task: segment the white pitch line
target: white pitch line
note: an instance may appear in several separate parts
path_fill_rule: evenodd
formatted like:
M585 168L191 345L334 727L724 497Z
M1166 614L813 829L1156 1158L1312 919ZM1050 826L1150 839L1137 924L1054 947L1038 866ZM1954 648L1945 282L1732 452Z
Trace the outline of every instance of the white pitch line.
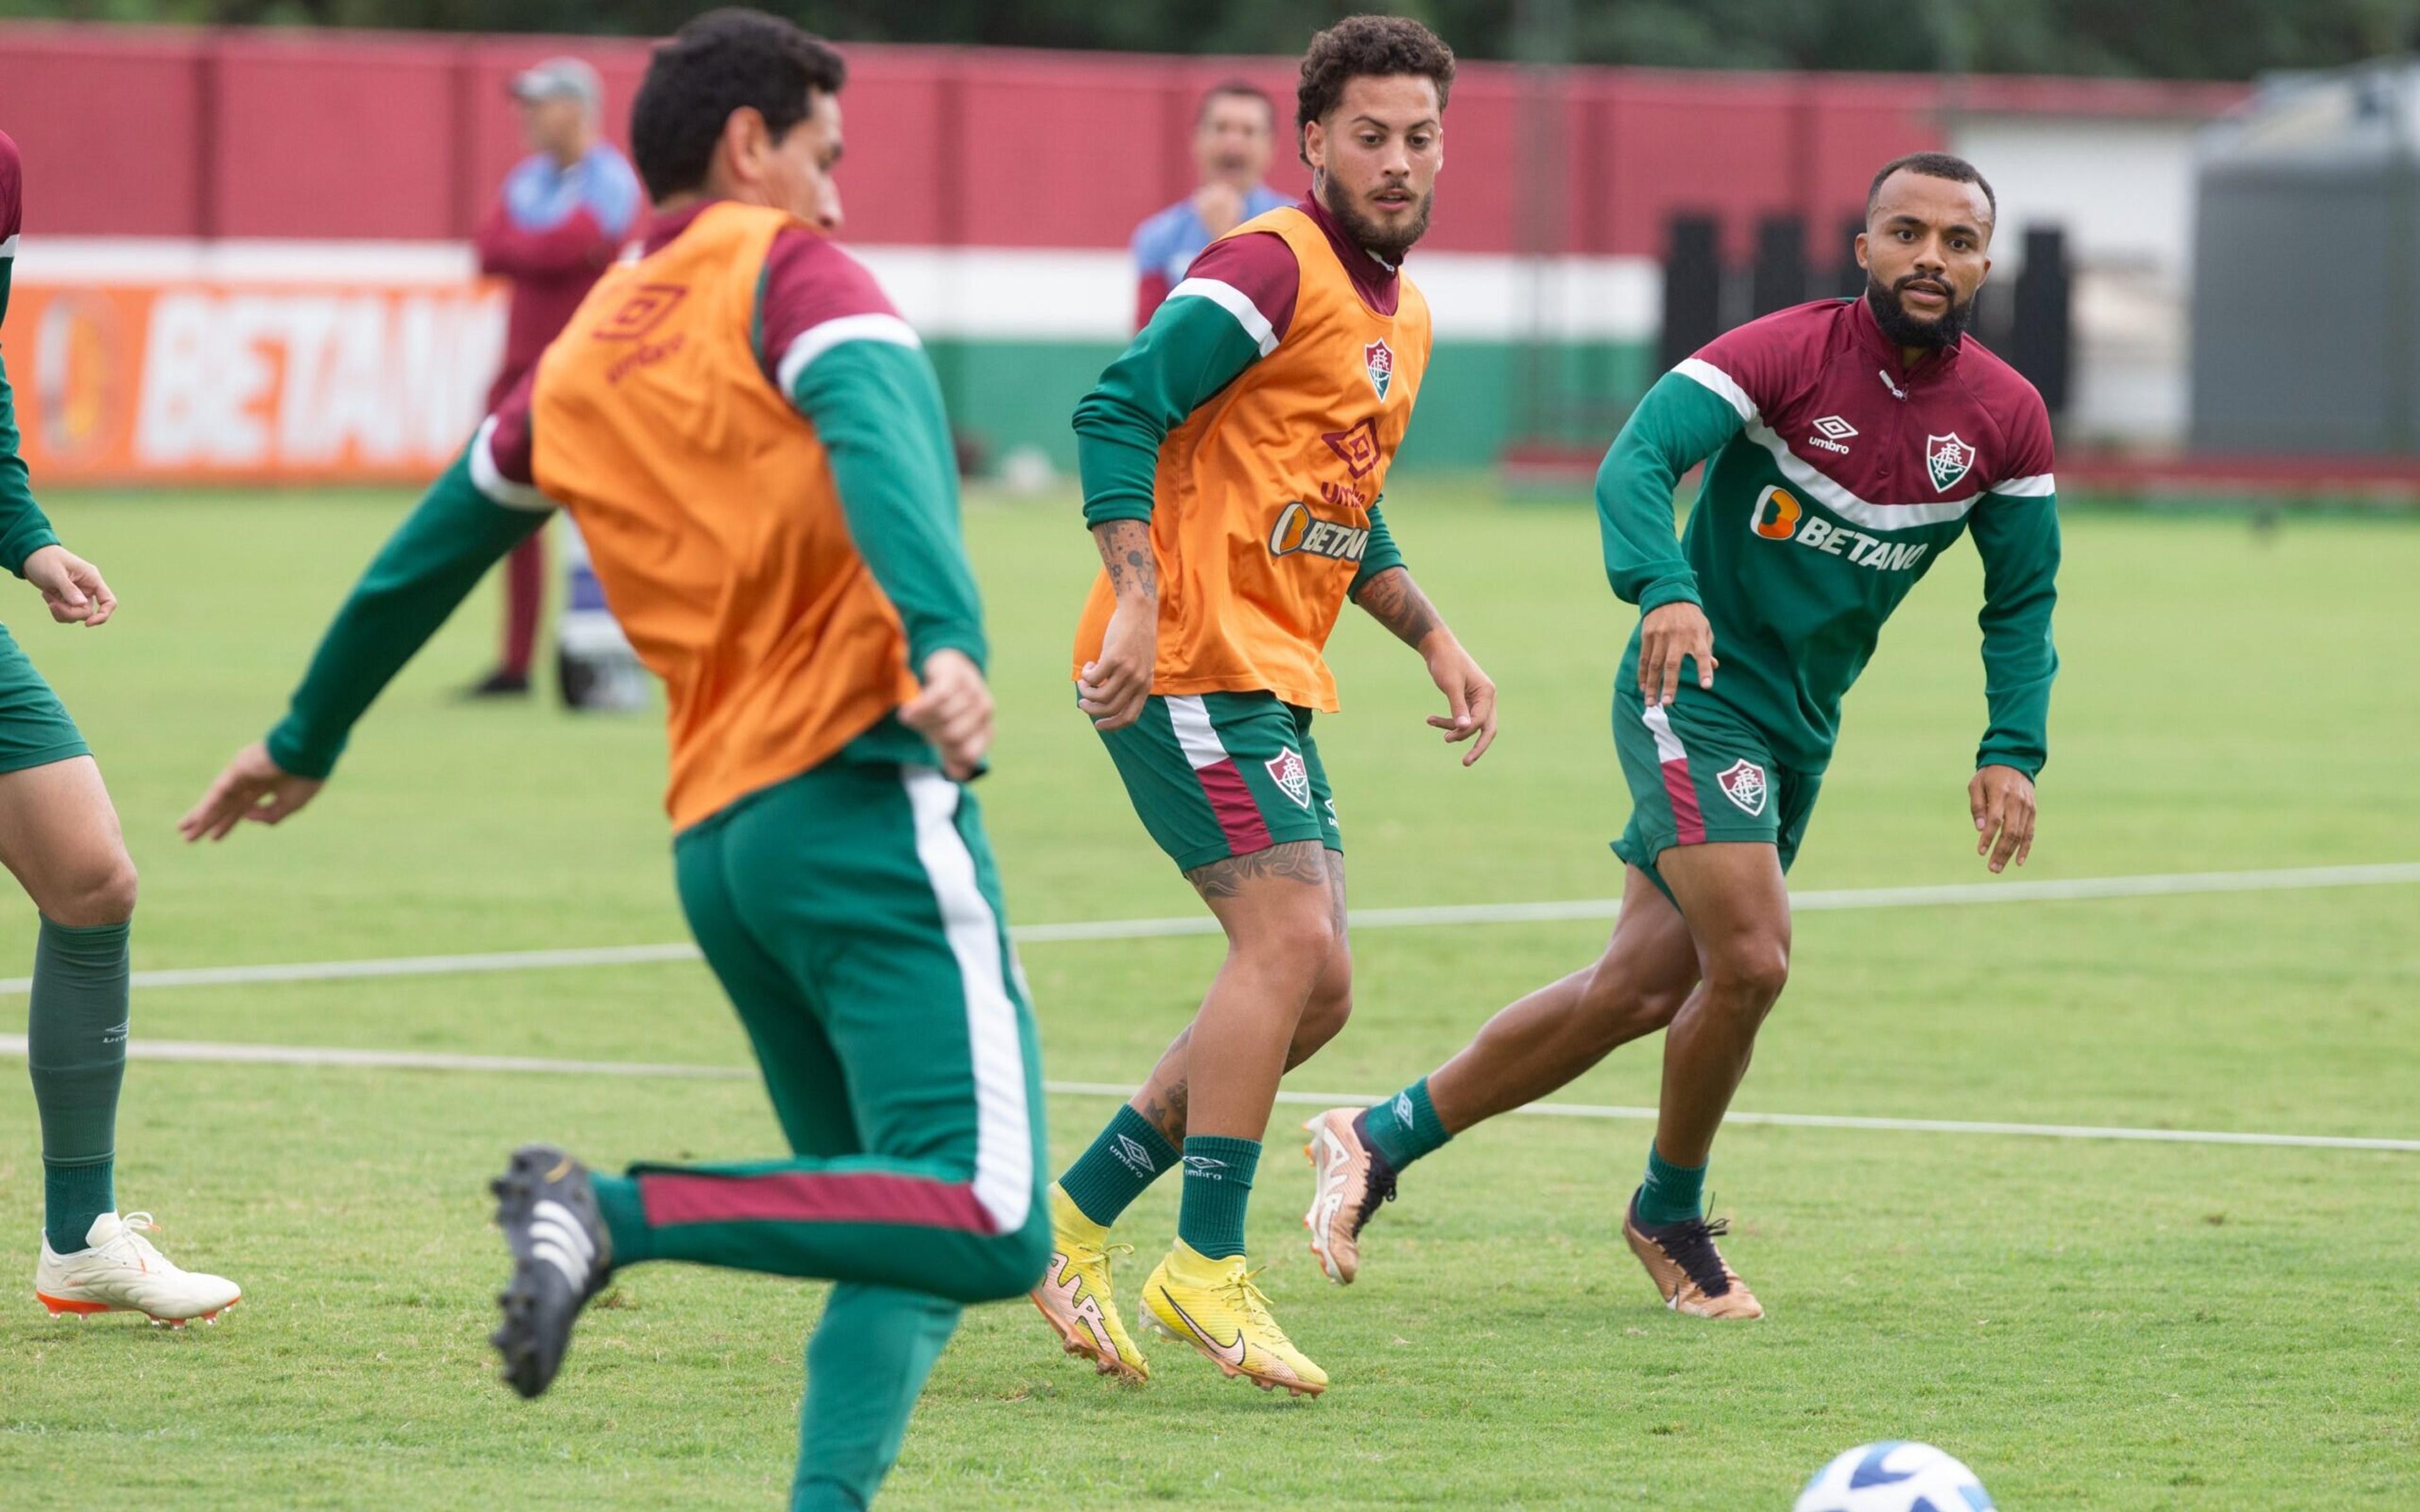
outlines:
M1803 891L1791 895L1794 911L1810 912L2290 890L2420 883L2420 862L2347 866L1878 888ZM152 970L132 973L132 985L146 989L522 971L694 961L699 955L694 944L679 943ZM1613 919L1620 911L1617 898L1352 910L1348 925L1357 930ZM1207 915L1016 926L1010 933L1019 945L1212 935L1220 931L1216 919ZM0 995L25 994L31 979L0 979Z
M128 1052L133 1058L177 1062L339 1067L459 1072L566 1074L615 1077L752 1080L759 1073L742 1067L584 1060L225 1042L132 1040ZM1976 1135L2317 1149L2420 1153L2420 1139L2406 1139L2109 1126L2086 1126L1734 1111L1725 1120L1735 1124ZM1539 1103L1513 1111L1520 1116L1652 1121L1656 1109L1632 1106ZM1369 1094L1280 1090L1278 1103L1320 1107L1376 1104L1383 1097ZM1046 1081L1045 1091L1053 1096L1126 1098L1133 1088L1116 1083ZM23 1057L26 1052L25 1036L0 1036L0 1057Z

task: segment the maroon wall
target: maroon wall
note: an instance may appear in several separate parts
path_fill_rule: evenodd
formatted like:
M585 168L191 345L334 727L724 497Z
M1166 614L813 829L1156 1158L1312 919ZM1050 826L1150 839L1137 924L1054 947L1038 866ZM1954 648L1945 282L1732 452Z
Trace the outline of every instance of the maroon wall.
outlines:
M35 235L460 239L520 148L504 83L520 67L560 51L588 57L605 76L614 138L620 139L647 44L627 39L465 37L347 32L174 31L0 23L0 120L25 156L27 224ZM1675 209L1719 211L1740 254L1760 213L1798 211L1818 236L1858 205L1872 166L1891 154L1938 145L1947 85L1928 77L1705 73L1594 69L1560 70L1546 84L1504 65L1466 64L1449 109L1447 203L1431 244L1442 250L1653 254ZM1293 67L1285 61L851 46L844 187L849 239L867 243L1082 247L1122 244L1138 219L1190 188L1185 139L1194 100L1207 83L1240 74L1267 87L1290 117ZM2242 96L2240 86L2019 80L1964 82L1960 107L2076 114L2215 115ZM1288 147L1273 179L1290 191L1305 182Z

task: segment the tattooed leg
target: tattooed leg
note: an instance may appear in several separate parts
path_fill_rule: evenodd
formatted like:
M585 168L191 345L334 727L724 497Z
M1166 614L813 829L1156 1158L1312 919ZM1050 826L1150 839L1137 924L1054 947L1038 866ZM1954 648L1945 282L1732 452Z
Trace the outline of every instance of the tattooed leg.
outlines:
M1170 1066L1181 1048L1174 1045L1140 1098L1155 1097L1163 1111L1181 1079L1184 1129L1190 1134L1261 1139L1308 1000L1341 939L1326 851L1317 841L1292 841L1194 870L1187 874L1222 923L1229 940L1229 951L1182 1045L1183 1067Z
M1331 901L1330 912L1338 939L1311 994L1288 1048L1283 1069L1288 1072L1306 1061L1342 1029L1351 1011L1351 958L1343 934L1345 904L1342 857L1339 853L1326 853ZM1174 1038L1129 1104L1179 1149L1187 1130L1187 1055L1193 1030L1190 1024Z

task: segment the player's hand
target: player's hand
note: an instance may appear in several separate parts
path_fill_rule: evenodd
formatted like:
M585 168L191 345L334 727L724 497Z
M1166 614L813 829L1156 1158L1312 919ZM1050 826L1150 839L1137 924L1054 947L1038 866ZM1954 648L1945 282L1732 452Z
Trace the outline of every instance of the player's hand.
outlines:
M1156 663L1157 603L1138 597L1121 599L1109 623L1100 654L1083 667L1078 680L1080 711L1093 717L1095 728L1106 733L1129 726L1140 717L1149 695Z
M921 693L900 709L900 719L934 745L948 777L961 782L970 779L980 768L993 734L994 702L982 671L963 652L946 648L935 651L923 663Z
M1999 873L2012 861L2021 868L2029 854L2037 824L2036 790L2033 781L2021 771L2003 765L1986 765L1978 770L1969 786L1970 806L1978 836L1978 856L1988 856L1989 871Z
M1448 698L1448 715L1427 717L1428 725L1445 732L1444 740L1448 745L1472 741L1471 748L1462 758L1466 768L1478 761L1491 746L1497 731L1496 687L1471 656L1449 636L1440 636L1427 657L1428 670L1438 689Z
M23 565L23 577L40 593L54 619L60 624L80 624L96 628L109 621L118 602L95 566L56 545L49 545L28 555Z
M1638 669L1639 687L1645 702L1658 706L1671 703L1677 696L1683 657L1694 658L1698 671L1698 685L1710 690L1719 661L1713 654L1711 626L1700 606L1687 601L1677 601L1660 606L1642 619Z
M1215 182L1200 187L1192 197L1196 213L1212 239L1218 239L1242 222L1246 201L1241 192L1226 182Z
M198 802L178 823L178 831L189 843L206 838L214 841L222 840L244 821L275 825L308 804L325 785L324 779L305 778L284 771L271 757L264 743L256 743L239 751Z

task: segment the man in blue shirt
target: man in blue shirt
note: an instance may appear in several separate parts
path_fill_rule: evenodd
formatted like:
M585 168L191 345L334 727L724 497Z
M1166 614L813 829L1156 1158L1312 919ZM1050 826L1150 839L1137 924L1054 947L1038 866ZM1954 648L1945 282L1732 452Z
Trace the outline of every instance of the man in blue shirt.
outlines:
M1274 127L1274 104L1265 93L1249 83L1232 81L1217 85L1203 96L1197 112L1192 149L1201 186L1194 193L1142 222L1130 245L1139 279L1134 326L1140 331L1205 245L1244 221L1292 203L1291 198L1268 188L1262 180L1270 162Z
M476 232L480 271L512 281L504 361L489 395L489 409L497 408L564 325L628 237L644 197L636 175L620 151L601 139L602 86L596 69L576 57L548 59L514 77L511 87L533 154L512 168ZM545 562L542 534L533 534L506 559L504 640L500 666L471 691L481 696L526 694L543 598Z

